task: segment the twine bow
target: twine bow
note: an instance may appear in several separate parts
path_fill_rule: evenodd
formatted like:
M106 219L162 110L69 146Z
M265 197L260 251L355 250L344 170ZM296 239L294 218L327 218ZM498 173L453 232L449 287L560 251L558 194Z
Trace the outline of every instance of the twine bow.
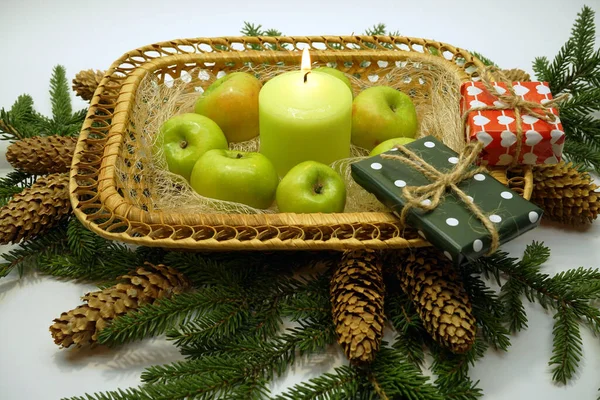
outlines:
M523 135L522 120L522 115L528 115L550 123L555 123L557 116L551 111L551 107L558 108L558 103L566 99L569 95L565 93L543 104L526 100L515 92L511 81L497 67L491 66L487 66L482 72L480 79L486 90L504 104L489 106L477 107L473 107L463 112L462 121L463 132L466 132L465 128L469 114L474 111L503 110L514 110L516 130L516 147L515 154L509 167L513 167L517 165L522 148ZM498 86L494 85L493 81L504 83L506 87L506 93L501 93L497 90Z
M445 174L437 170L412 151L402 146L398 146L398 151L405 155L385 153L381 155L382 158L396 160L409 166L423 174L423 175L433 183L421 186L406 186L401 190L406 202L400 215L400 220L404 225L409 211L414 208L430 211L438 207L447 191L452 191L481 222L491 235L491 246L488 254L494 253L499 245L499 235L494 225L481 210L458 186L463 181L487 170L483 167L471 169L471 165L478 156L484 144L480 142L474 142L467 145L460 155L457 163L454 168Z

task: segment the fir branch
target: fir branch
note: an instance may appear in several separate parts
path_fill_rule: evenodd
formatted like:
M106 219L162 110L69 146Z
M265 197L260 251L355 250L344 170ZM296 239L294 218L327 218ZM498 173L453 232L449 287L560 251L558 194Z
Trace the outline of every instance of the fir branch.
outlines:
M574 377L575 373L583 355L582 350L582 341L577 316L573 309L563 304L558 307L557 313L554 317L553 338L553 354L549 363L552 368L553 375L552 380L565 384Z
M241 293L233 287L220 287L201 288L198 292L181 294L168 299L163 299L151 304L142 306L137 310L117 318L107 327L100 332L98 339L99 343L111 345L122 344L161 334L173 327L187 323L198 313L212 309L216 304L229 303L238 304L243 303L243 298Z
M300 284L296 286L291 294L282 299L280 306L282 317L287 317L294 321L299 321L305 319L327 319L331 314L331 303L329 297L329 289L331 274L326 272L313 277L303 279L299 279Z
M495 349L505 351L510 347L510 341L509 332L503 324L506 314L504 306L498 297L494 290L490 289L482 279L479 274L472 273L472 271L467 267L460 271L463 284L468 294L472 304L473 310L473 314L479 326L484 339L488 343Z
M67 241L72 254L81 260L86 262L93 263L95 252L95 245L98 241L99 236L93 233L82 225L80 221L76 218L72 218L69 222L67 230Z
M224 373L222 371L218 373L211 373L186 377L166 384L150 384L124 390L110 391L103 393L88 394L83 397L72 397L65 400L172 400L194 399L199 400L230 399L235 398L231 396L235 393L234 388L229 385L230 379L235 376L236 372Z
M23 172L23 171L14 170L10 172L4 177L0 178L0 207L6 205L12 198L16 194L20 193L24 188L31 187L37 178L37 176Z
M6 276L11 271L16 268L21 276L24 274L25 270L38 268L41 264L42 260L52 254L59 254L64 251L67 245L66 240L66 227L63 223L44 234L22 243L15 249L13 249L1 256L6 262L0 263L0 278Z
M202 314L195 320L189 322L181 327L173 329L167 332L168 339L173 340L176 346L185 346L191 343L203 342L209 339L217 339L227 336L231 336L235 335L249 317L249 313L247 308L244 304L240 305L236 303L218 305L213 309Z
M521 297L524 290L523 284L519 280L510 279L502 286L501 290L500 301L502 301L506 310L505 318L509 325L509 330L511 333L515 333L525 329L528 327L527 322L528 321L524 306Z
M4 206L9 203L13 196L21 192L22 190L23 189L17 186L12 186L4 187L0 186L0 207Z
M375 360L366 372L368 379L377 395L382 399L395 399L402 398L413 399L442 400L444 398L429 381L427 377L423 376L420 370L406 360L401 352L384 346L380 350Z
M4 177L0 179L0 187L18 187L22 189L24 188L31 187L36 180L38 176L21 171L15 170L10 172Z
M378 23L369 28L365 30L364 34L368 36L385 35L386 33L386 25L382 23Z
M419 368L423 366L425 358L425 352L424 350L425 342L424 338L428 337L412 301L408 297L404 292L387 293L385 303L386 315L394 328L397 334L392 347L404 354L407 360Z
M359 384L361 376L357 370L346 366L342 366L334 369L334 373L325 373L317 377L295 385L284 392L274 397L275 400L319 400L338 399L340 400L354 398L358 393L360 386Z
M522 293L526 296L529 301L538 303L546 310L556 310L554 327L553 354L549 364L553 367L553 380L564 384L574 376L578 368L582 350L580 333L577 323L584 323L595 333L600 333L600 310L589 303L600 298L600 270L579 268L558 274L552 277L540 272L540 266L549 258L549 249L540 243L535 242L526 248L523 259L519 262L500 251L490 257L482 258L476 262L485 270L500 272L510 280L517 282L512 290L522 289Z
M72 120L72 116L73 112L71 102L69 86L66 76L66 71L64 67L60 65L56 65L53 70L50 82L50 93L52 109L53 121L62 125L68 125Z
M141 378L142 382L156 384L166 384L173 381L199 375L214 373L232 373L232 377L239 379L239 372L244 369L245 364L240 355L230 354L225 355L211 356L195 360L178 361L171 364L152 366L148 368L142 373Z
M566 140L564 148L564 154L567 155L568 159L576 164L582 165L595 171L600 171L600 151L589 145L580 141L575 137L571 137Z
M539 57L534 60L533 67L539 81L547 81L554 95L569 93L573 96L561 105L561 119L567 139L564 152L567 159L598 171L600 170L600 120L592 113L600 109L600 92L598 88L600 84L600 49L595 51L595 36L594 11L585 5L578 15L571 32L571 36L551 62L545 57Z
M487 345L483 340L478 339L470 350L464 354L454 354L436 344L431 345L431 352L434 360L431 366L432 371L437 377L434 383L438 388L440 392L444 395L444 399L465 400L470 400L479 398L483 396L481 389L477 387L477 382L473 382L468 375L469 369L477 360L483 357L487 349Z
M262 29L262 25L258 24L258 25L244 21L244 25L240 32L241 32L242 35L247 36L261 36L263 33Z
M497 64L495 63L490 59L481 54L481 53L473 51L470 51L471 55L477 58L486 66L497 66Z
M100 282L108 280L114 280L118 277L129 272L143 262L133 252L123 244L115 242L114 243L108 242L107 245L99 248L91 246L87 251L92 253L95 257L91 263L86 260L78 257L70 252L70 247L59 254L51 254L41 257L37 267L40 272L60 278L66 278L81 281Z
M0 140L18 140L38 134L38 130L37 123L39 123L39 115L33 110L33 99L28 95L20 95L12 106L10 111L0 110Z
M266 342L260 339L242 337L239 341L230 343L227 347L227 351L213 355L206 355L197 359L179 362L164 366L156 366L148 368L142 375L142 379L155 387L162 386L170 386L195 377L220 376L224 379L219 382L213 382L212 395L216 398L233 390L239 391L241 387L246 386L245 391L256 386L260 389L257 393L264 394L266 388L263 383L284 373L287 368L294 362L296 356L320 350L335 340L333 326L326 324L323 330L323 321L314 321L300 324L298 328L290 329L284 334ZM142 386L139 390L143 390L148 386ZM179 398L173 393L173 399ZM215 393L215 388L221 391Z

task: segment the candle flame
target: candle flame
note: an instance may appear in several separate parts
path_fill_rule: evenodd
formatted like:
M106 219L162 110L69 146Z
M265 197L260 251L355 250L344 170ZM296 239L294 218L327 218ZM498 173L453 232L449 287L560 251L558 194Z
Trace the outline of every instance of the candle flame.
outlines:
M311 60L310 58L309 49L304 47L302 55L301 68L302 73L303 72L309 72L311 69Z

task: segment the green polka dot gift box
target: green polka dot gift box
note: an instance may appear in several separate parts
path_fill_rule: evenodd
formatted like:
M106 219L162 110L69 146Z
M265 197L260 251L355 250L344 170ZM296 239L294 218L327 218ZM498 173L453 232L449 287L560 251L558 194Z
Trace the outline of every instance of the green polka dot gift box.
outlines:
M542 214L542 210L493 178L473 165L464 165L461 156L433 137L424 137L404 146L409 152L397 149L351 164L352 178L360 185L375 196L399 217L412 195L411 207L406 210L405 222L433 245L444 250L444 254L456 264L472 261L490 252L496 246L513 239L539 225ZM442 185L440 201L436 205L434 193L418 191L457 174L462 178L453 180L456 190L449 184ZM409 162L398 160L398 155L413 161ZM432 204L429 195L434 201L434 209L428 210ZM456 171L463 166L465 171Z

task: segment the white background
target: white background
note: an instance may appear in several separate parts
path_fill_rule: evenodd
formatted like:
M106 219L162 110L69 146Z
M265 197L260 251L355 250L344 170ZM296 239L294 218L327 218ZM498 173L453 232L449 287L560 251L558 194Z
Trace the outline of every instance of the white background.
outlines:
M264 28L277 28L287 35L342 35L357 34L380 22L406 36L430 38L480 52L506 68L519 67L531 72L531 63L536 55L553 57L568 37L577 13L585 3L600 12L599 0L508 1L390 1L314 1L294 2L260 1L155 1L0 0L0 107L8 108L20 93L31 93L40 112L50 113L47 91L52 67L60 63L67 68L69 80L81 69L105 69L126 51L155 42L181 38L237 35L244 21L262 24ZM62 282L45 277L31 276L20 279L14 274L0 281L0 399L51 399L137 385L141 369L153 364L172 362L181 356L164 340L149 341L112 350L104 349L85 351L60 350L53 344L48 328L53 318L78 305L80 297L93 286ZM513 338L510 352L502 354L491 353L473 367L472 378L480 381L487 399L595 399L600 382L600 341L583 329L585 351L579 376L567 387L552 385L548 364L552 341L552 317L536 305L528 305L529 329ZM532 240L543 241L552 248L552 256L544 271L550 274L578 266L599 267L600 227L599 223L586 230L571 230L547 224L506 245L505 249L518 256ZM274 386L274 390L315 375L341 362L339 352L334 348L326 355L320 355L300 364ZM8 168L5 158L0 155L0 174ZM84 108L85 103L74 96L75 109ZM1 143L0 153L4 154L6 143ZM596 25L600 29L600 17L596 15ZM0 245L0 253L8 248Z

